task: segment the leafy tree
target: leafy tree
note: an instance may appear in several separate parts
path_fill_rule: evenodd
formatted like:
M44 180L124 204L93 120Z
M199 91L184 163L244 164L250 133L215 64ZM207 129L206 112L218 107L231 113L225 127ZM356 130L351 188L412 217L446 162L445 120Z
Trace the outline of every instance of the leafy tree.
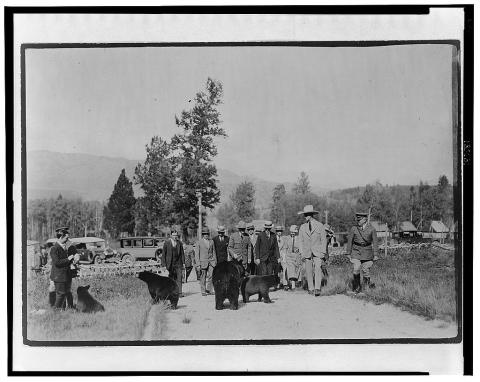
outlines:
M122 170L107 204L104 208L105 222L105 226L112 234L116 236L121 232L126 232L133 233L135 223L133 213L133 209L136 201L134 195L132 183L125 174L125 169Z
M255 209L255 188L253 183L248 181L240 183L230 197L236 212L239 218L245 221L248 221L254 219L256 214Z
M301 172L300 176L293 188L293 191L295 194L304 195L308 194L311 190L308 176L305 172Z
M182 111L180 117L175 116L176 125L184 131L175 135L171 141L171 146L176 154L174 160L176 172L176 181L172 204L175 214L175 220L185 232L187 228L195 228L198 224L197 210L198 210L196 193L200 192L202 196L202 206L212 209L220 201L220 192L217 187L216 182L217 170L212 161L217 154L217 150L214 139L218 137L227 137L226 131L221 127L220 113L218 109L222 102L223 90L222 84L218 81L208 78L205 91L198 92L194 99L193 109Z
M277 224L285 225L285 207L284 203L285 203L286 190L284 184L279 184L274 188L272 198L272 204L270 212L270 220Z
M239 218L232 202L226 202L219 207L216 216L220 225L224 225L229 232L233 230L240 219Z

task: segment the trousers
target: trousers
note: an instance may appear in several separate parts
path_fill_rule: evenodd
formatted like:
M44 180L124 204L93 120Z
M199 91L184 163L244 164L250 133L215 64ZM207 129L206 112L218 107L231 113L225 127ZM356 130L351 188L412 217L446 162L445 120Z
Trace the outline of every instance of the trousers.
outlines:
M325 263L325 260L322 258L311 255L313 256L309 259L305 259L305 269L308 286L308 291L312 291L315 289L321 290L322 271L322 267Z
M62 309L64 308L65 301L66 299L66 308L73 308L73 296L71 292L71 288L72 280L64 282L54 282L56 295L55 302L55 308Z
M373 264L373 260L365 260L353 259L353 258L350 260L353 265L353 274L360 274L361 270L363 273L364 277L370 277L370 269Z
M212 291L212 280L213 268L211 264L210 265L209 263L207 268L201 269L200 281L200 285L201 293L203 294L207 292L205 291Z

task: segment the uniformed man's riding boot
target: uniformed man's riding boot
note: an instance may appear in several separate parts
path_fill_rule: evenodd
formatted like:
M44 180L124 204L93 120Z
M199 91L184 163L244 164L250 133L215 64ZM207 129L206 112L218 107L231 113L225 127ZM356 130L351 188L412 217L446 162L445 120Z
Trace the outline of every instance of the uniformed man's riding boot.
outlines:
M361 287L360 274L354 274L353 290L356 294L357 293L361 292L362 288Z
M375 284L371 282L370 277L365 277L364 275L364 281L365 287L367 287L373 289L375 288Z
M74 308L73 297L72 293L70 292L66 294L66 308Z
M54 307L56 298L56 293L54 290L53 292L49 292L49 303L51 307Z

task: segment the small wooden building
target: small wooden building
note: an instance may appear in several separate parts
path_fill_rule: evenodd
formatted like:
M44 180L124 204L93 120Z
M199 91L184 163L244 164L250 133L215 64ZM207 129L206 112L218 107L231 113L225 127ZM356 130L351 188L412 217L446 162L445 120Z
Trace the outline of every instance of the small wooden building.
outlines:
M390 236L390 232L389 231L388 226L386 223L382 223L378 221L370 221L370 224L375 228L377 235L378 238L387 238Z
M415 237L418 235L418 231L416 227L414 226L412 222L408 221L405 221L401 222L396 233L397 233L399 237L406 238L411 237Z
M429 238L433 240L438 240L443 242L448 236L450 231L450 229L441 221L432 220L428 232L423 232L423 237L425 238Z

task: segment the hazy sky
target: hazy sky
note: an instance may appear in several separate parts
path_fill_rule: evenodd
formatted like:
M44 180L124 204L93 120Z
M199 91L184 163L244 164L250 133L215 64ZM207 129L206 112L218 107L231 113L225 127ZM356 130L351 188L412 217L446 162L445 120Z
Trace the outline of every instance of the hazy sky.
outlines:
M362 185L377 180L385 184L413 184L423 180L435 182L442 173L452 181L453 165L452 142L452 77L451 66L452 48L446 44L353 48L257 47L187 47L56 49L26 50L27 149L84 153L140 159L145 159L145 146L155 134L169 139L177 130L173 116L192 105L187 102L203 87L209 76L222 82L224 89L222 121L229 138L218 140L217 166L244 175L250 175L274 181L295 181L302 170L308 173L312 184L325 187L340 187Z

